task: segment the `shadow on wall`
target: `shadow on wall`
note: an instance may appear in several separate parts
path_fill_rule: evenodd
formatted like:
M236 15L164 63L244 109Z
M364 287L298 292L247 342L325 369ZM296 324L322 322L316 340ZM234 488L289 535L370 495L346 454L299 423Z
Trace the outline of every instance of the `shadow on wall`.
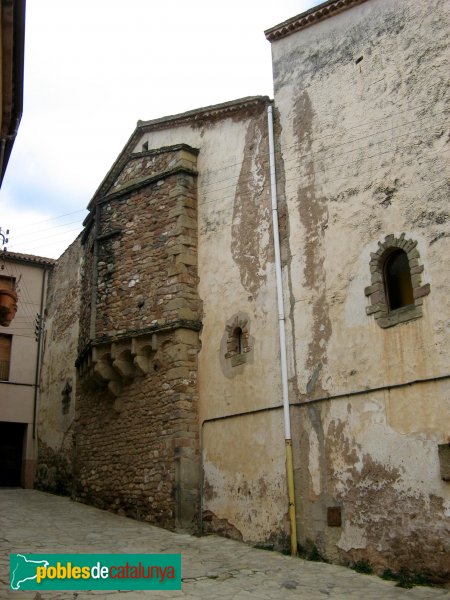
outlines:
M39 443L39 452L38 465L34 487L38 490L64 496L71 496L73 485L73 474L71 462L63 455L50 447L40 440Z

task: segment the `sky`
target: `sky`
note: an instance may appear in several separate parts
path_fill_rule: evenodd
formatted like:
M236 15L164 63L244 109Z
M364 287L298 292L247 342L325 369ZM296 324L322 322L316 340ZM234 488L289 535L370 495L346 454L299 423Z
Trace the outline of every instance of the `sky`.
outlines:
M126 0L27 0L24 91L24 113L0 193L0 228L10 230L7 250L57 258L77 236L87 213L85 208L140 119L149 120L251 95L273 95L270 43L264 37L265 30L318 4L318 0L280 0L273 2L250 0L229 0L225 3L211 0Z

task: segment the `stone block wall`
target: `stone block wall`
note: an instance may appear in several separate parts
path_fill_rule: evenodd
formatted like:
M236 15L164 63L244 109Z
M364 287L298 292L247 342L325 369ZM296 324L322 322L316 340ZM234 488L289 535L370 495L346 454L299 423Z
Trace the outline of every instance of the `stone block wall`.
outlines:
M87 289L91 286L92 307L84 309L77 364L79 379L75 443L76 497L99 506L168 527L182 529L195 527L198 508L199 464L197 369L198 336L201 307L197 291L196 150L182 145L135 154L115 176L110 189L96 199L85 237L85 266L83 276Z
M82 246L82 272L81 270L82 283L80 291L79 327L78 348L78 352L88 344L90 339L91 325L92 301L94 264L95 260L94 251L96 232L91 215L88 216L89 221L81 236Z
M153 352L148 374L132 379L117 397L112 395L107 388L98 387L81 391L78 398L75 445L76 484L75 497L102 508L167 527L182 529L196 527L198 493L198 427L196 417L196 354L197 332L183 329L158 334L158 349Z

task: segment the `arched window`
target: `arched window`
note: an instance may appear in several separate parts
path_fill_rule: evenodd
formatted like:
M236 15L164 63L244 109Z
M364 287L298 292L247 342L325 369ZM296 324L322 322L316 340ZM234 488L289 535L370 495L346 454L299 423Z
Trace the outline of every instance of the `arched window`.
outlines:
M370 267L371 285L365 288L364 293L370 300L370 306L366 306L366 314L374 317L379 327L386 328L422 317L422 306L424 299L430 292L430 283L422 284L421 277L425 267L420 264L420 256L417 246L417 241L406 238L404 232L398 237L393 234L387 235L383 241L378 242L378 249L371 253Z
M414 299L410 268L407 255L403 250L399 249L389 254L384 264L384 272L385 290L387 298L388 308L390 311L414 304Z
M244 312L240 312L233 315L227 322L225 329L224 336L221 342L221 354L227 362L223 363L227 372L227 376L235 376L231 371L233 367L237 367L253 360L253 339L250 335L250 329L248 316ZM238 369L237 373L243 371Z

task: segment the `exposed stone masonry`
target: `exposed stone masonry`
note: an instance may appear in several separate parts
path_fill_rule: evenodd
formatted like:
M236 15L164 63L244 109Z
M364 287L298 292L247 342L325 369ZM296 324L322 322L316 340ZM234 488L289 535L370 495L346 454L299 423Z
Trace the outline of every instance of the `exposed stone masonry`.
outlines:
M94 266L94 250L95 228L90 223L83 233L82 240L84 244L82 255L82 284L80 287L80 309L79 329L78 348L79 352L89 341L90 337L90 321L92 293L92 277Z
M94 505L171 528L191 528L195 526L198 473L197 453L198 441L196 378L196 354L197 332L180 329L176 331L158 335L161 347L153 353L150 372L143 379L133 378L117 397L112 396L107 389L99 387L83 392L79 397L75 456L77 468L77 497Z
M197 292L196 150L183 145L132 155L108 193L97 198L93 210L96 214L85 240L86 259L84 277L88 289L90 281L94 284L95 314L84 309L84 322L77 361L80 386L77 403L76 442L75 450L77 497L96 505L168 527L193 528L197 517L199 470L198 462L197 381L197 358L201 308ZM87 319L90 323L90 336L86 325Z

